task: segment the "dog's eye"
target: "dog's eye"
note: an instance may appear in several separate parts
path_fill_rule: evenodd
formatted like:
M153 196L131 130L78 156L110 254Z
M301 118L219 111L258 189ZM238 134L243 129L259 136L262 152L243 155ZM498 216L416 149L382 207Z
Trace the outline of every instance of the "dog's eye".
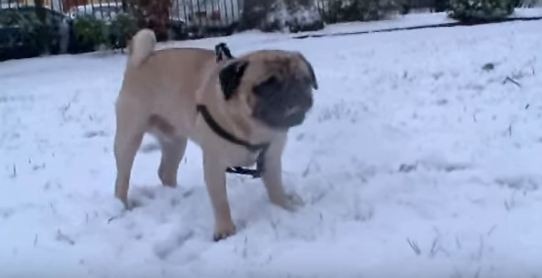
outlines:
M274 84L278 84L278 81L276 77L274 76L270 76L272 77L266 78L268 79L264 81L264 83L270 85Z
M267 80L260 84L260 85L269 86L275 86L279 85L278 79L274 76L272 76L267 79Z
M254 87L254 93L259 96L267 96L278 90L280 90L280 83L276 77L275 76L271 76L266 80L258 85Z

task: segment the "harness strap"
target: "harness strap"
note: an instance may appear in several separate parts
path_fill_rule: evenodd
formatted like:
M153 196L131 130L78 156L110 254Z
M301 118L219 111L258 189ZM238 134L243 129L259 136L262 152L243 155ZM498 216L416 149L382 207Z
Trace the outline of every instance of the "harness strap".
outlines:
M264 160L265 154L269 146L269 143L253 144L245 140L240 139L236 137L232 134L227 131L223 128L217 123L209 112L206 106L202 105L197 105L197 110L203 117L205 121L208 125L217 135L230 142L244 147L252 152L259 152L256 164L256 169L248 169L241 167L227 167L226 172L253 176L255 178L261 177L264 170Z
M234 58L230 50L225 43L224 44L223 42L216 45L215 48L216 61L219 62L226 59L232 59Z

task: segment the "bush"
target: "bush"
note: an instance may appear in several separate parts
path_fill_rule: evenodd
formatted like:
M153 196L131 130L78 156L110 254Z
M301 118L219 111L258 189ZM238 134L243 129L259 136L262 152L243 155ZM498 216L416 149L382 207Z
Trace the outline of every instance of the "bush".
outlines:
M512 0L450 0L450 6L449 17L468 23L475 23L492 21L504 18L513 13L516 1Z
M527 8L531 8L542 5L542 1L538 0L515 0L515 7Z
M319 30L324 28L324 23L319 11L315 6L306 7L298 7L290 12L286 25L288 26L289 31L293 33L301 31L310 31Z
M125 13L121 13L116 16L110 23L108 27L108 31L109 45L112 48L125 48L127 45L127 43L131 38L138 30L137 19L130 14Z
M243 0L243 11L240 23L240 30L257 29L269 31L279 29L279 26L273 26L272 27L273 23L269 23L270 19L269 16L277 12L278 8L275 0Z
M289 17L289 13L288 8L285 2L281 0L277 0L270 4L272 5L266 11L266 13L259 25L259 29L266 32L281 31L285 29Z
M250 29L255 28L267 32L276 31L280 31L288 29L292 32L323 29L324 25L323 21L317 8L314 0L264 0L260 1L252 0L245 0L244 4L243 13L241 20L241 29Z
M401 8L399 1L393 0L352 0L348 1L340 0L329 0L329 10L326 17L326 22L335 23L333 22L356 21L361 21L378 20L384 18L392 12L399 11Z
M67 42L68 34L68 24L62 20L63 16L55 12L42 8L28 7L30 8L8 9L0 10L0 39L1 59L30 57L42 54L56 54L64 51L66 46L62 44ZM37 15L37 11L41 12L42 18L41 21Z
M101 45L107 44L107 27L104 22L90 15L83 15L75 19L73 25L73 29L76 43L75 52L84 52L93 51L97 49Z
M40 23L36 16L25 16L15 10L11 10L7 11L3 11L0 15L0 26L2 26L2 34L0 43L1 47L4 51L8 51L11 53L2 53L2 56L7 56L4 58L8 58L12 52L18 48L21 53L14 58L18 58L34 56L41 54L44 50L44 46L39 45L41 40L34 40L33 38L37 35Z

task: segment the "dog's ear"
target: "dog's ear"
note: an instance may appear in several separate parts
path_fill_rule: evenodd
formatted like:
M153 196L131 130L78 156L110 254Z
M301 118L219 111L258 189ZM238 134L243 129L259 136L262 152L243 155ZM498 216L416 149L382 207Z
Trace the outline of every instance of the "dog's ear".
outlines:
M225 67L220 70L219 75L219 79L222 91L223 91L225 99L228 100L233 96L239 86L244 73L248 65L248 61L238 60L234 60L226 65Z
M313 88L316 90L318 89L318 84L314 70L310 62L300 53L298 53L303 62L304 62L309 70L309 72Z

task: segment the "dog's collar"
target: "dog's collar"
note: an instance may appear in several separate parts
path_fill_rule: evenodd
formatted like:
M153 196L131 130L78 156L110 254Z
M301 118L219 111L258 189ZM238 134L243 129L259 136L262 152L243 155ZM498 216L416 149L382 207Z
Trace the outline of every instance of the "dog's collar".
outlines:
M197 111L201 113L205 121L214 132L221 137L226 140L230 142L244 147L250 151L255 152L260 151L268 147L268 143L257 144L253 144L247 141L238 138L233 135L220 126L214 119L208 110L206 106L202 105L197 105Z
M203 118L207 124L217 135L230 142L234 144L239 145L244 147L248 150L252 152L259 152L256 165L256 169L248 169L240 167L228 167L226 171L232 173L251 175L256 178L261 176L264 170L264 157L267 150L269 146L269 143L253 144L245 140L238 138L221 127L214 119L208 110L206 106L202 105L197 105L196 107L198 112L203 116Z

